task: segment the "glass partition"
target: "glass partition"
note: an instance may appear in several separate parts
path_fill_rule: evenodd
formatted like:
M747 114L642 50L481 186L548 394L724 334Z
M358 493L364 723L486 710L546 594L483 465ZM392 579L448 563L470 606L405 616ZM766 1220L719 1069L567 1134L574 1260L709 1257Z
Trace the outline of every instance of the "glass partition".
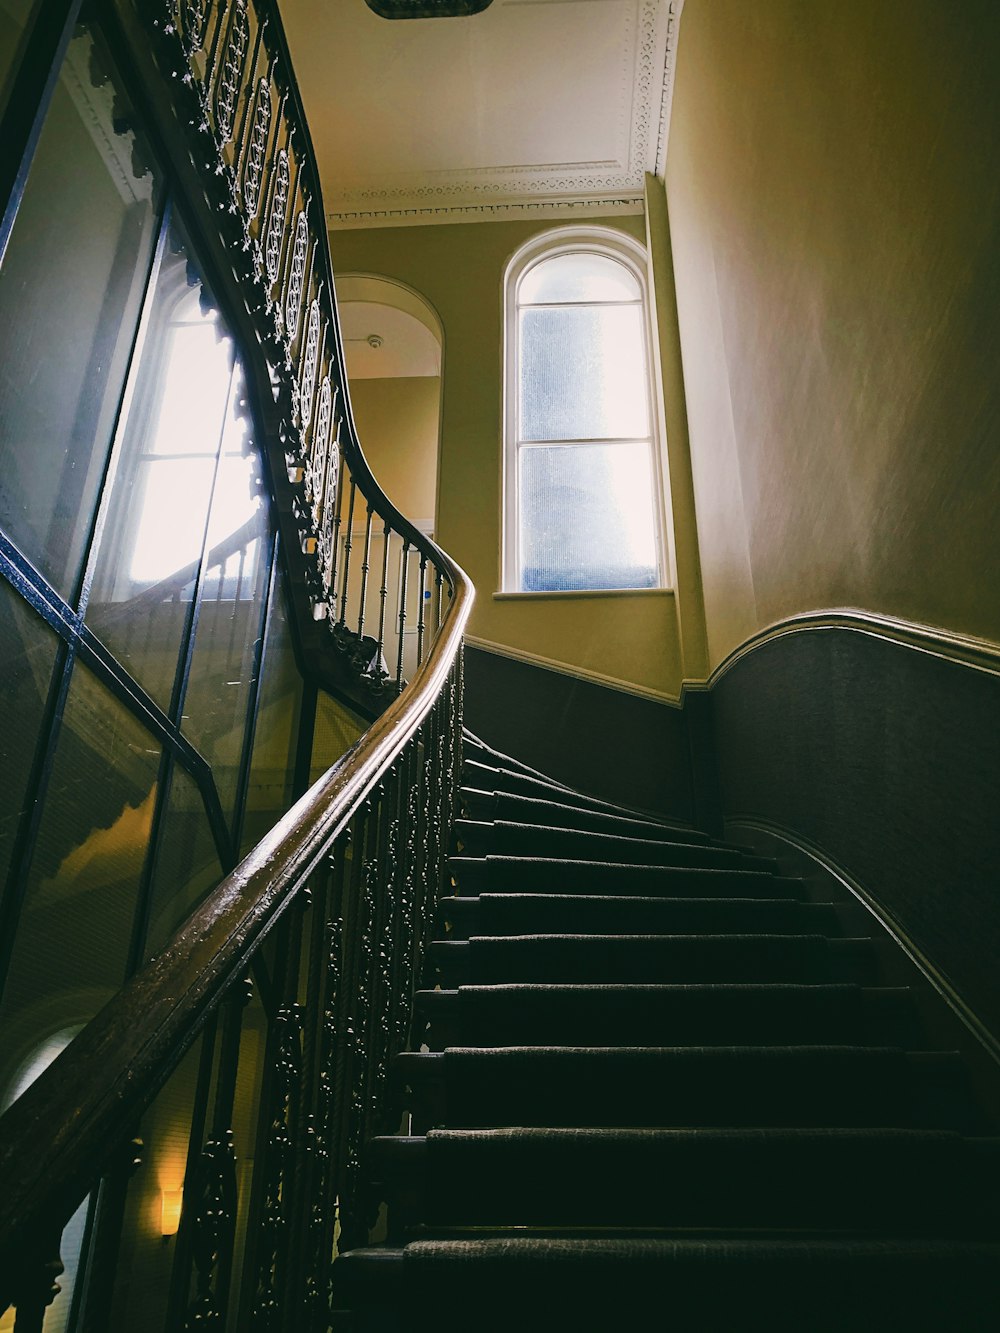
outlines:
M23 901L0 1011L0 1028L5 1038L0 1056L0 1086L6 1085L7 1062L17 1063L47 1032L84 1024L124 981L151 829L162 748L81 663L75 664L56 744L33 855L24 876Z
M170 226L147 311L142 345L135 359L113 480L107 500L87 615L89 625L166 711L171 706L180 653L189 625L221 443L231 415L234 390L234 346L192 266L190 247L176 222Z
M144 146L136 137L127 104L89 31L73 39L45 121L0 276L0 528L67 601L74 601L116 421L156 238L160 185Z

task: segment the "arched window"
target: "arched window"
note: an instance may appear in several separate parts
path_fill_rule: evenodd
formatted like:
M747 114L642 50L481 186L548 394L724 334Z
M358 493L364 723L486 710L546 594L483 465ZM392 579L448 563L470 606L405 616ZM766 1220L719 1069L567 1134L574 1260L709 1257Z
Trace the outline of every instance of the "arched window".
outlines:
M535 238L512 258L506 276L504 590L526 592L655 588L665 585L660 474L651 383L644 255L639 245L620 233L594 228L563 228Z

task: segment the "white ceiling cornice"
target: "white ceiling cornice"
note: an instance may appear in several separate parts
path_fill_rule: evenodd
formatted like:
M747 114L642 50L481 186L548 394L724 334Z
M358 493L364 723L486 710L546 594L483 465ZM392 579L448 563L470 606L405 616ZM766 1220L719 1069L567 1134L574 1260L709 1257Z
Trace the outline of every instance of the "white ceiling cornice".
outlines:
M388 71L379 79L371 72L369 87L382 101L367 124L363 114L351 117L351 128L365 145L353 154L344 129L346 110L337 104L338 68L326 65L322 85L317 81L320 59L297 51L296 21L308 31L309 0L290 0L283 6L320 162L329 226L338 229L543 217L582 217L613 213L641 213L645 172L663 175L681 0L498 0L481 15L454 23L481 24L492 15L493 28L466 29L462 46L447 50L451 61L435 80L425 72L428 55L437 53L426 32L410 48L397 37L359 28L359 61L370 60L370 70ZM500 67L490 66L494 52L510 51L521 34L540 43L513 98ZM412 79L415 112L404 133L416 146L408 154L391 142L388 109L404 116L406 81ZM434 137L449 99L452 106L468 107L468 127L452 114L440 144ZM531 160L536 149L554 148L571 161ZM498 87L507 95L502 109L491 105ZM349 50L352 32L342 32L342 50ZM324 135L323 116L337 129ZM435 20L411 21L433 30ZM556 6L561 26L548 16Z

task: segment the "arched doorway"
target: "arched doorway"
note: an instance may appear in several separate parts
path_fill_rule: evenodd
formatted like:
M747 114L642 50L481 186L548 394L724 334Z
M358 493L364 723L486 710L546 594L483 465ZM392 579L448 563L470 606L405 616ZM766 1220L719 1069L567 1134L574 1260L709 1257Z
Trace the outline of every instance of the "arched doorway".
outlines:
M375 274L349 274L337 277L336 285L353 409L361 444L376 477L394 504L430 535L436 520L439 441L440 437L443 330L436 312L420 294L404 284Z

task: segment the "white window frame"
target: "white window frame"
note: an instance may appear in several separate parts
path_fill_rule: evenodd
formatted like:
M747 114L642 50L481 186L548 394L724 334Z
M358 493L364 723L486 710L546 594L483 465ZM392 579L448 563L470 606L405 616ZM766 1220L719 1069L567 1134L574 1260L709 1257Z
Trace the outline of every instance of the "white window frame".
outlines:
M502 471L502 535L500 596L539 597L618 596L661 591L670 588L666 527L665 494L661 428L653 378L654 368L646 251L640 243L624 233L609 228L577 225L554 229L532 237L509 260L504 273L504 329L502 395L503 432ZM521 586L519 517L518 372L519 345L518 294L523 277L539 263L568 253L598 254L623 263L636 280L641 294L643 339L646 366L645 387L650 428L651 471L655 493L653 503L657 561L657 580L654 587L638 589L554 590L525 591Z

